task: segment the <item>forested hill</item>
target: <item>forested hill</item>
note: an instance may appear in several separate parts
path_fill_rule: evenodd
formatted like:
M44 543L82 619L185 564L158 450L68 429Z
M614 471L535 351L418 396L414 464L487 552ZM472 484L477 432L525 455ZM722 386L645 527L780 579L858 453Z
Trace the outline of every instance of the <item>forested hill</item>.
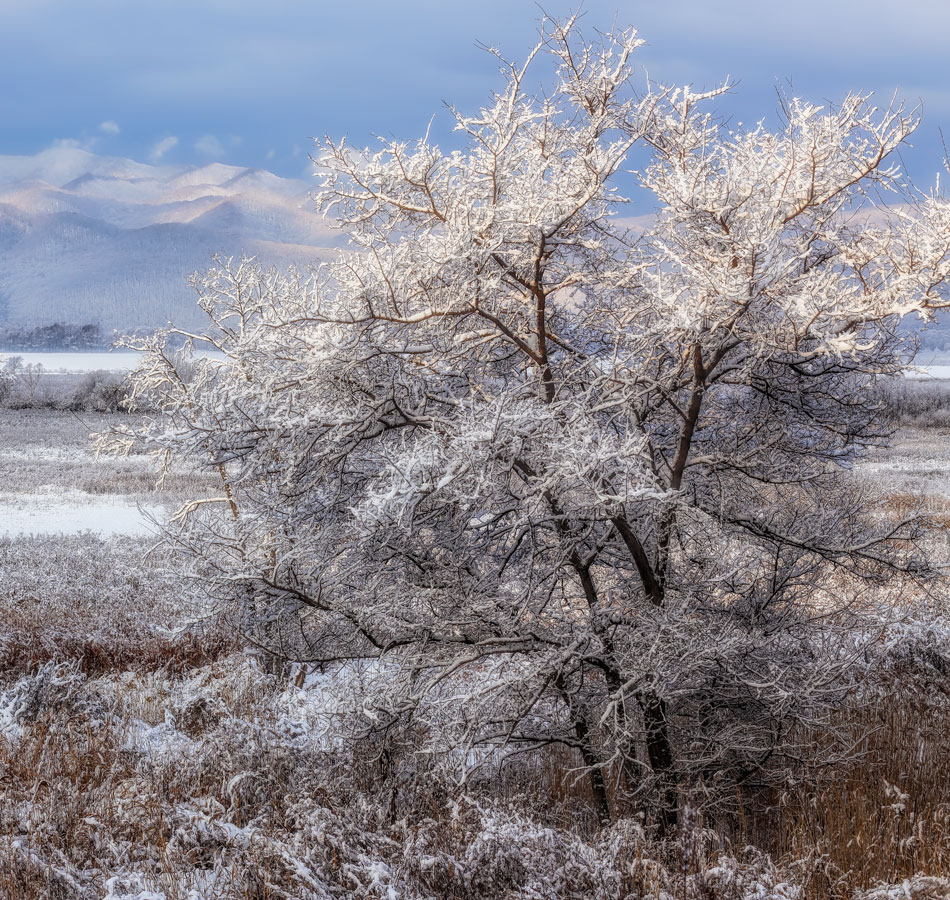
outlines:
M920 334L920 349L918 355L919 361L926 364L933 362L944 362L950 359L950 316L944 311L938 321L925 327ZM918 328L916 321L908 324L909 328Z
M196 322L195 293L186 280L193 271L207 269L214 253L255 255L266 265L305 264L316 260L340 237L330 231L308 195L314 185L304 180L283 179L267 171L214 164L201 167L144 165L126 159L102 157L74 148L52 148L31 157L0 155L0 329L22 329L62 322L79 325L94 322L104 333L154 327L171 320L186 327Z

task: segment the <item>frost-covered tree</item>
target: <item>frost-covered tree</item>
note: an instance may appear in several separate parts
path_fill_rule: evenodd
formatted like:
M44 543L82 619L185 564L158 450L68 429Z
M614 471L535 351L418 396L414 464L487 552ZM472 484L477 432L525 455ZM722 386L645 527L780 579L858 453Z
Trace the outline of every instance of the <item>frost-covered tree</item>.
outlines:
M0 402L5 401L13 391L16 379L16 375L19 365L23 360L19 357L0 357Z
M226 360L195 360L186 378L166 334L144 343L150 353L136 377L136 395L164 413L126 438L219 472L223 491L183 508L168 529L186 569L252 639L287 657L352 666L367 686L360 700L368 721L382 729L410 719L431 749L574 747L604 821L624 796L652 805L662 826L673 824L681 793L757 778L801 756L808 731L849 691L863 654L857 609L890 575L923 571L914 523L885 520L851 478L854 459L886 438L874 392L876 379L904 370L914 349L896 329L901 318L943 305L950 262L950 207L936 194L912 202L892 159L917 122L900 108L877 110L861 95L828 109L789 99L782 127L729 130L705 108L718 95L634 85L632 58L640 42L631 29L585 43L574 22L543 21L539 43L522 66L500 59L503 88L476 114L452 110L464 149L446 153L429 141L385 141L374 153L327 140L315 160L324 180L318 203L349 237L352 247L312 274L265 272L250 261L223 262L195 282L210 325L202 335ZM635 176L656 207L646 229L625 227L617 184L637 143L650 151L650 162ZM529 92L532 67L547 59L556 71L546 92ZM888 210L878 199L895 189L902 203ZM466 764L491 755L457 754Z

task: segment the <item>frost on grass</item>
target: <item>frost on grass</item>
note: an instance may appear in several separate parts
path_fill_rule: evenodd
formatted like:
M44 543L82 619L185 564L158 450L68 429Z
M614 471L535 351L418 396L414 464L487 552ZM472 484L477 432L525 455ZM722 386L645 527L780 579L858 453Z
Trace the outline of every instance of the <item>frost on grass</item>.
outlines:
M214 656L217 647L226 649L234 643L200 606L183 605L179 586L161 553L148 554L149 543L129 537L106 538L88 533L76 535L0 536L0 570L5 588L0 596L0 672L32 670L48 661L71 660L87 671L135 665L148 667L187 666L204 655Z
M405 798L394 806L379 780L378 758L335 749L328 753L323 741L306 741L282 720L290 701L285 684L260 670L254 655L240 654L173 678L164 673L118 672L89 677L63 666L47 666L14 682L0 696L6 720L17 724L0 732L0 765L5 785L0 816L0 892L2 896L129 900L204 900L250 896L305 900L351 897L406 898L536 898L594 900L631 897L795 900L798 894L763 856L731 856L710 831L697 834L688 845L652 846L637 820L623 820L585 835L538 819L508 803L459 793L447 801L433 782L404 783ZM327 691L325 683L295 689L319 697Z
M687 821L678 840L659 844L650 839L638 818L621 819L605 829L580 828L556 821L568 810L532 809L526 797L493 797L488 780L475 790L443 781L441 770L414 764L412 748L356 739L366 726L351 679L365 680L367 673L345 669L311 674L293 685L261 669L258 655L245 651L176 674L167 670L117 669L87 677L67 662L49 663L8 683L0 695L0 771L5 779L0 824L0 892L23 898L219 898L231 895L294 898L362 897L433 898L660 898L666 900L796 900L806 897L809 867L789 859L781 867L759 851L733 849L699 821ZM916 631L897 630L887 638L887 652L897 672L919 654ZM931 898L939 879L915 878L907 896L901 883L867 895L874 900L902 896ZM897 821L896 804L920 803L891 784L881 797ZM886 854L892 858L905 836L897 833ZM841 883L825 896L850 897ZM830 865L811 858L811 870Z
M855 900L944 900L950 896L950 879L921 876L904 880L896 884L879 886L871 890L857 894Z
M604 829L585 824L569 796L554 802L537 797L540 769L526 766L512 793L499 792L502 771L466 786L446 778L445 768L420 763L410 742L379 743L368 729L358 690L372 674L349 666L309 674L293 683L266 671L257 652L225 654L185 670L118 668L86 675L70 662L47 662L31 673L9 678L0 693L0 895L22 898L207 900L251 896L305 900L342 897L585 900L627 900L644 896L664 900L803 900L814 897L850 899L859 884L822 841L776 857L729 840L689 809L676 839L656 842L639 816L622 817ZM939 812L950 800L946 795L928 798L900 772L881 785L879 811L865 810L883 824L861 855L879 850L884 869L950 850ZM880 677L907 676L907 661L922 655L916 628L888 632ZM867 900L940 897L941 879L911 877L866 893ZM925 642L930 654L947 654L950 642L935 635ZM852 716L873 701L887 711L884 691L856 703ZM821 796L810 793L814 823L819 824ZM850 776L847 764L831 780Z

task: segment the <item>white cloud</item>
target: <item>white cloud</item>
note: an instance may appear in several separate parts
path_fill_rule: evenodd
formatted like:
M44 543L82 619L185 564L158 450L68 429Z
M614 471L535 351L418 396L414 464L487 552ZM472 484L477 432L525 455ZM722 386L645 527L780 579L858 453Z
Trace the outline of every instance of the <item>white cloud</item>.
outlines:
M53 140L50 145L51 148L58 149L62 148L67 149L80 149L89 152L93 152L98 141L97 137L93 137L82 140L71 138L62 138Z
M172 149L178 144L179 140L176 136L168 136L158 141L152 148L149 154L149 160L153 162L158 162Z
M121 130L119 125L114 120L107 120L100 123L99 128L101 132L111 135L115 135L119 134Z
M654 226L657 222L657 215L653 213L645 213L645 214L626 216L620 216L613 218L613 222L622 228L627 228L636 233L641 234Z
M217 158L224 156L225 151L219 139L216 136L208 134L201 137L195 142L193 146L196 151L206 156Z

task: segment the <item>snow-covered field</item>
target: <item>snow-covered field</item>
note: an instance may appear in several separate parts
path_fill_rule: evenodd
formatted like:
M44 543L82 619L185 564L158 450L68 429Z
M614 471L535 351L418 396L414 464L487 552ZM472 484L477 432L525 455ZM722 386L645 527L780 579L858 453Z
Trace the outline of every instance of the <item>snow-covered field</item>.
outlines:
M711 844L711 830L690 837L689 851L652 845L636 819L626 818L599 832L575 825L576 779L525 764L478 798L448 796L437 766L394 743L385 757L370 739L357 739L360 709L353 679L373 677L356 665L275 672L186 598L160 554L143 555L151 544L143 512L160 515L208 486L195 474L178 473L163 492L154 492L148 458L95 459L87 436L120 416L36 410L0 411L0 689L0 898L83 900L211 900L246 897L316 900L353 897L429 900L433 898L557 897L609 900L637 896L692 900L812 900L799 885L807 866L774 862L762 853ZM872 893L838 891L849 900L950 897L950 881L914 875L892 863L907 845L935 860L944 806L907 784L908 760L923 771L940 771L947 733L936 713L883 708L901 738L931 728L926 744L901 740L908 752L866 784L875 810L873 839L888 850L889 883ZM893 447L858 466L871 484L889 493L919 495L939 503L950 496L950 444L944 431L905 428ZM823 845L796 847L793 858L832 864ZM851 781L829 798L809 797L816 810L830 809L855 789ZM383 761L406 774L394 789L386 779ZM519 800L517 809L506 803L504 789ZM899 780L905 793L887 793ZM927 652L941 650L936 635Z
M121 495L109 495L93 499L79 491L71 491L59 496L43 493L26 494L0 493L0 535L39 534L64 534L88 531L103 535L148 535L156 532L150 518L163 515L163 507L156 505L136 505Z
M188 498L188 489L202 488L186 479L162 493L153 492L155 474L150 460L142 456L119 459L95 458L89 433L108 427L110 416L38 410L0 410L0 535L77 533L85 530L104 535L117 534L147 536L154 533L153 518L160 518ZM893 446L858 464L857 472L882 492L939 503L950 501L950 437L944 429L903 428ZM69 357L129 357L133 354L27 354L31 357L47 356L65 366L72 364Z
M153 519L167 516L190 492L204 490L200 477L180 473L163 491L155 491L155 474L150 460L139 455L123 459L97 458L92 447L90 433L105 429L115 417L101 414L76 415L65 411L35 410L0 410L0 536L70 534L86 531L101 535L154 536Z
M857 471L871 482L874 487L888 494L916 495L923 499L940 501L950 499L950 436L945 429L935 429L903 428L890 448L876 453L857 465Z

